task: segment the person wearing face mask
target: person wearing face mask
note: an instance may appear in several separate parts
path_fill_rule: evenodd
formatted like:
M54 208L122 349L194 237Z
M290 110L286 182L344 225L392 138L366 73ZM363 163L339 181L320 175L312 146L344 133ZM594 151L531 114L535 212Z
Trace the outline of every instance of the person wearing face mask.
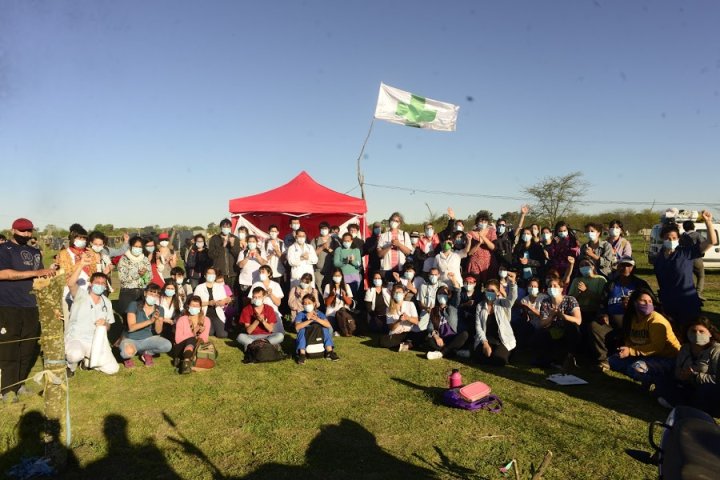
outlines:
M381 260L381 268L384 272L386 281L392 281L392 272L399 272L401 266L405 264L406 256L410 254L412 250L412 246L408 233L400 229L402 222L402 216L396 212L389 217L389 230L382 234L378 242L377 253Z
M329 224L326 222L321 222L319 226L319 231L320 235L312 240L310 244L315 250L316 255L318 259L317 263L314 265L316 286L320 290L324 289L325 285L330 281L329 277L334 267L334 254L341 246L339 241L331 235Z
M535 364L542 367L547 367L558 361L562 361L562 367L566 370L577 366L575 357L580 346L580 333L579 328L582 322L582 318L579 305L575 297L563 295L564 281L554 275L548 280L547 298L542 301L540 308L540 328L533 341L535 345L537 356Z
M435 305L438 289L443 286L447 287L448 285L440 280L440 273L436 266L430 269L428 277L428 281L420 286L419 293L416 299L419 307L420 329L424 331L427 329L430 319L429 314L431 310Z
M365 239L363 251L363 256L368 256L367 265L368 272L375 272L380 270L381 264L381 260L378 254L378 246L382 231L382 224L379 222L375 222L372 226L371 234Z
M298 313L294 319L294 323L297 334L295 348L297 355L297 365L304 365L307 357L305 349L307 345L306 331L309 326L314 323L319 325L322 329L323 343L325 351L324 355L325 359L333 361L340 360L334 349L333 336L333 330L331 324L323 313L317 310L314 297L309 294L304 296L302 300L303 310Z
M592 323L596 322L598 314L602 307L601 303L603 294L607 281L604 277L595 274L593 263L587 259L579 261L579 268L580 276L575 278L572 282L569 288L568 294L576 299L580 308L582 320L581 329L581 336L582 346L590 345L591 331Z
M279 239L279 228L275 225L270 225L268 229L268 237L264 243L264 249L268 264L272 269L272 280L284 286L285 282L285 276L286 248L283 240Z
M387 321L388 334L380 337L380 346L384 348L396 349L400 352L408 351L416 345L422 345L427 335L427 327L421 328L419 324L420 322L414 303L404 300L406 293L403 286L399 284L395 284L392 288L391 297L387 310L386 323Z
M680 349L675 361L674 376L658 383L655 392L658 396L658 403L667 408L671 408L677 405L689 405L704 411L715 417L720 417L720 351L719 335L716 327L705 317L699 317L689 323L685 335L687 341Z
M168 232L162 232L158 237L158 243L156 247L156 269L159 276L164 280L164 278L169 277L171 269L177 266L177 256L170 246L170 238Z
M119 279L121 288L119 293L119 297L116 309L124 316L128 306L131 302L140 300L143 296L145 287L151 282L151 265L149 260L143 253L143 242L140 236L135 236L129 239L130 248L121 258L117 266ZM114 329L111 329L111 343L116 338Z
M428 256L423 250L417 246L421 236L419 232L414 231L410 233L411 251L406 257L406 263L412 263L418 276L422 276L424 273L424 266Z
M472 244L468 254L470 259L468 263L468 273L475 275L478 281L483 282L495 276L498 268L496 259L493 253L495 248L495 241L497 238L496 229L489 227L489 218L486 214L482 213L476 216L476 226L475 230L471 232Z
M691 220L688 220L683 222L682 226L684 231L680 237L679 244L692 247L695 244L703 245L704 240L700 234L695 228L695 222ZM693 274L695 278L695 283L699 298L703 302L707 300L703 297L705 279L704 264L703 257L693 259Z
M275 309L279 319L280 317L279 308L284 297L284 294L280 285L276 282L272 280L272 270L268 265L264 265L259 268L258 275L258 281L253 284L248 295L248 299L251 300L252 296L251 292L257 287L261 287L266 291L265 299L265 303Z
M251 303L243 308L241 312L239 321L240 325L244 326L245 332L238 335L237 340L243 351L247 351L247 348L254 340L265 339L278 349L284 338L284 333L277 331L277 324L279 320L274 309L265 303L265 290L261 287L256 287L251 291Z
M163 288L160 297L160 301L159 305L163 308L163 326L162 335L166 338L172 341L174 334L174 328L175 322L182 312L182 305L179 300L176 290L176 286L174 282L167 282Z
M213 235L210 239L208 247L208 253L216 272L222 272L226 277L226 281L232 288L236 289L238 284L238 271L236 263L240 253L245 247L243 246L240 238L232 233L232 222L226 218L220 222L220 233Z
M296 315L304 309L303 302L303 298L307 295L311 295L315 300L314 304L316 310L320 308L321 304L319 300L319 292L316 287L312 275L308 273L306 273L301 276L299 283L290 289L288 296L288 305L291 311L292 318L294 319Z
M13 393L17 394L30 393L25 387L15 384L26 379L35 363L38 353L37 342L31 339L40 336L39 314L35 297L31 292L34 278L55 276L56 272L55 268L44 269L41 252L27 245L34 229L32 222L24 218L19 218L12 223L12 239L0 245L0 368L1 372L0 397L5 401L17 401L17 396L10 398Z
M439 236L436 232L432 223L425 223L424 229L415 246L416 249L424 253L426 259L423 265L428 268L423 268L424 273L428 271L435 255L440 250L440 240Z
M477 282L474 276L470 275L465 275L463 286L460 292L460 299L459 312L461 324L466 326L471 336L475 335L474 334L475 314L476 306L482 299L482 288L477 288Z
M197 286L193 294L202 299L203 314L209 319L209 334L217 338L227 338L228 334L227 330L231 326L226 324L227 319L224 309L232 300L227 295L224 285L216 282L218 273L212 266L206 270L205 276L206 282Z
M237 267L241 270L238 278L240 299L251 297L251 286L259 280L259 268L267 264L267 260L265 254L261 248L255 235L248 235L247 238L246 248L240 251L237 258ZM249 302L243 302L244 306Z
M679 243L679 230L677 225L673 223L662 226L661 234L664 242L662 252L657 255L653 262L654 271L659 287L659 296L666 313L672 321L681 325L695 318L700 314L701 304L693 279L693 267L695 259L700 258L712 246L718 244L717 234L712 222L712 214L708 211L703 211L702 216L705 222L708 234L708 240L700 244L683 245Z
M387 309L391 300L391 294L385 287L383 272L375 272L372 276L372 281L371 285L366 292L364 297L368 321L368 327L371 332L376 333L387 333Z
M521 314L521 318L522 322L518 324L517 328L516 337L521 346L529 342L532 337L541 329L541 321L540 310L542 303L549 295L540 291L540 280L534 276L527 282L527 295L520 300Z
M568 257L577 258L580 251L579 244L572 228L565 221L558 221L554 227L555 236L552 245L546 248L548 255L548 259L547 270L553 269L557 271L560 276L564 276L569 265L568 261Z
M112 257L123 255L129 247L127 244L128 237L125 244L122 248L112 251L107 248L107 238L101 231L94 231L89 234L88 240L89 246L95 257L94 265L90 268L95 272L103 273L110 278L111 272L116 268L112 261ZM112 286L108 283L108 292L113 293ZM112 253L119 253L118 255L112 255Z
M600 311L597 317L597 321L591 323L591 349L594 354L596 362L593 370L600 371L610 370L607 361L608 352L617 350L622 344L622 330L623 318L628 305L630 295L636 290L641 289L651 290L649 284L634 274L635 262L632 257L622 257L618 262L615 270L605 285L600 301Z
M580 253L577 259L581 261L586 259L592 262L596 273L602 275L606 278L611 274L617 261L617 258L610 243L601 239L602 225L594 223L589 223L585 225L585 235L588 241L580 248Z
M624 237L624 228L623 223L619 220L612 220L609 224L607 241L611 246L615 255L617 260L623 257L632 257L632 246L629 240Z
M441 287L438 291L435 305L430 313L430 334L428 338L429 350L425 357L430 360L452 357L460 349L464 346L469 337L468 333L462 325L458 310L460 298L460 286L459 279L450 273L451 288Z
M290 232L284 237L284 242L287 248L289 247L295 242L298 230L301 230L301 226L300 219L296 218L290 218L288 223L290 228Z
M93 367L106 374L115 374L119 369L119 365L112 354L110 345L107 339L107 333L114 320L111 301L106 297L107 287L107 276L101 272L92 273L86 286L80 287L77 281L84 267L91 265L94 259L88 255L75 265L72 273L67 283L73 302L65 331L65 352L68 365L68 376L73 376L80 361L93 359ZM99 334L103 338L95 338Z
M65 272L66 281L74 273L76 264L81 261L82 257L88 250L88 233L80 224L74 224L69 227L68 247L59 251L57 257L57 262L59 269ZM67 285L63 289L63 297L65 300L63 307L63 318L67 320L69 313L69 309L73 303ZM78 278L79 286L84 287L87 283L90 276L94 271L93 265L86 265Z
M352 237L349 232L342 235L342 244L334 252L334 267L341 269L345 282L350 288L354 297L358 297L361 281L361 271L362 265L361 250L352 246Z
M546 261L545 253L543 247L533 239L531 228L523 228L521 232L520 238L513 252L513 268L520 272L521 277L520 286L524 288L530 278L537 276L542 272Z
M364 241L361 237L360 232L360 227L357 223L349 224L347 228L352 238L352 248L355 248L362 252L364 251Z
M192 357L199 341L205 343L209 342L209 333L210 329L207 324L207 319L204 315L202 309L202 299L197 296L191 296L188 302L188 306L177 320L174 338L175 344L174 353L175 363L179 370L179 374L189 374L192 370Z
M354 301L353 293L349 286L345 283L343 273L340 268L336 268L332 271L331 278L331 282L327 284L324 289L323 296L325 304L325 314L335 330L337 330L337 326L335 318L338 311L343 308L352 308Z
M193 290L200 284L205 282L204 274L207 269L213 265L207 246L205 237L201 234L196 234L193 240L193 244L188 252L186 266L191 286Z
M144 251L150 262L151 266L151 282L156 284L163 288L164 286L164 278L162 272L165 266L161 264L160 257L157 250L157 243L151 238L145 238L143 245Z
M477 305L475 327L476 331L474 341L475 359L478 363L496 366L505 366L509 361L510 352L516 347L516 341L511 325L512 308L517 298L517 288L515 272L508 272L508 293L507 298L499 296L499 281L492 279L485 283L485 299Z
M181 267L174 267L170 273L171 275L166 284L171 283L175 285L176 291L180 305L183 307L187 305L187 300L193 293L193 288L190 283L186 282L186 271Z
M456 219L454 210L449 206L447 210L448 221L447 225L443 231L439 233L439 238L441 242L453 237L455 233L459 232L464 233L465 231L465 226L463 220Z
M651 290L639 289L631 294L626 312L623 320L624 346L620 347L616 353L608 358L608 362L612 370L622 373L640 382L645 388L656 383L671 374L675 365L675 359L680 349L680 344L674 333L669 321L660 313L657 299Z
M140 355L145 366L150 367L154 365L153 355L170 352L172 345L170 341L160 336L164 323L164 310L159 304L161 288L152 282L145 288L143 300L130 302L127 309L127 324L119 345L120 355L126 368L131 368L135 366L133 358L136 354Z
M452 239L448 239L441 244L441 252L434 256L431 266L437 268L440 274L440 280L449 284L450 278L449 274L452 273L455 279L462 279L461 264L462 260L467 257L471 243L471 238L467 234L464 249L457 251L453 249L454 243Z
M290 279L291 287L295 286L304 273L314 274L314 267L318 262L318 258L315 249L307 243L307 235L304 230L300 229L295 232L294 242L288 247L287 254L287 259L291 269Z
M416 298L421 287L425 282L422 277L417 275L414 265L410 263L406 263L403 269L402 275L393 271L393 277L395 282L403 285L406 290L406 296L405 300L410 301L415 301Z

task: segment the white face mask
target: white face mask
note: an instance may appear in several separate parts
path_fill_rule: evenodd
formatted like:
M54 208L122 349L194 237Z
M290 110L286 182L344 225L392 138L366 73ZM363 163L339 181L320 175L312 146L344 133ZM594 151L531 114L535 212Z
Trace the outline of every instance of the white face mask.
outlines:
M621 229L616 227L615 228L611 228L609 232L611 237L615 238L620 236L621 234Z
M413 279L415 274L414 273L413 271L406 271L404 275L407 280L411 280Z
M711 337L710 333L700 333L692 331L687 334L689 342L698 346L704 346L710 343Z
M497 231L500 235L504 234L506 230L506 227L503 223L502 225L498 225L497 230Z
M673 251L677 248L679 244L679 240L665 240L663 243L664 248L668 250Z
M267 279L268 281L268 274L264 273L260 273L259 276L260 281L265 282Z
M530 287L528 290L530 295L534 297L538 295L539 293L539 288L535 287Z
M548 294L553 297L558 297L561 295L562 291L560 288L556 287L550 287L548 290Z
M76 248L80 249L84 249L86 247L87 243L87 241L86 240L76 239L73 244Z
M395 302L399 303L403 301L405 294L401 292L393 294L393 298L395 301Z
M178 285L182 285L184 281L184 277L178 277L176 278L176 282Z
M247 235L245 232L239 232L238 234L238 238L241 240L245 240Z
M597 232L593 231L588 231L590 232L586 232L586 237L592 242L596 241L597 237Z
M232 230L228 227L224 227L220 229L223 235L229 235L231 231Z
M373 285L376 287L381 287L383 282L382 279L377 278L379 279L373 279Z
M300 224L298 223L292 223L291 225L291 229L294 231L296 231L300 228Z
M418 243L419 239L418 237L411 237L411 245L415 246Z
M568 232L566 231L559 231L558 233L558 237L560 238L564 238L568 237Z
M434 230L430 228L429 228L425 230L425 233L426 237L432 237L434 234Z
M456 231L460 232L464 231L464 225L460 224L457 224L455 228Z
M552 234L547 232L543 234L543 237L546 242L549 242L552 238Z
M466 290L469 292L473 292L475 288L475 284L473 283L469 283L465 285Z
M199 241L195 243L196 247L200 249L203 248L204 248L205 243L203 241Z
M483 229L487 228L488 224L484 222L482 222L477 224L477 228L480 230L485 230Z
M257 248L257 244L255 242L251 242L247 245L249 250L255 250Z
M297 236L296 241L299 245L304 245L306 240L306 238L304 237L298 237Z
M320 229L320 232L321 236L327 236L329 233L329 229L323 228L324 229Z
M160 246L165 247L167 247L169 245L169 241L165 240L159 242Z
M312 304L305 304L304 307L304 311L308 313L312 312L314 309L314 305Z
M506 278L507 276L507 271L505 271L501 270L500 272L499 270L499 277L502 278Z
M337 284L341 283L342 279L342 277L340 276L334 276L333 278L333 282Z
M274 240L277 239L278 235L278 232L274 232L274 231L269 233L270 239Z
M532 235L530 234L523 234L522 237L521 236L523 242L530 242L531 238L532 240Z
M264 299L262 298L253 298L252 300L252 304L256 307L263 305L264 301Z
M216 275L214 274L207 274L206 277L206 281L210 283L212 283L215 281L216 277Z
M435 284L437 284L438 280L439 279L437 275L430 275L429 278L430 283L434 285Z
M390 224L391 229L397 229L399 226L399 222L395 221L391 221Z
M103 245L92 245L91 247L93 251L97 253L101 253L103 251L104 247Z

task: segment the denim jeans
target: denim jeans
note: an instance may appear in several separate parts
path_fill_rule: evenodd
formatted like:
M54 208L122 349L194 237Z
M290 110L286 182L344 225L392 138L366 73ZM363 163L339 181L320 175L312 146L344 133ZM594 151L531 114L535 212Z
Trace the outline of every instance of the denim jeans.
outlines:
M297 332L296 345L296 351L305 350L307 345L306 332L306 327ZM334 347L333 338L333 330L325 327L322 328L323 336L323 344L325 348L330 347Z
M141 340L136 340L125 338L121 341L119 348L121 357L126 360L133 357L126 354L125 345L133 345L136 350L136 354L141 355L139 354L147 353L152 355L156 354L169 352L173 346L170 341L158 335L157 335Z
M608 357L608 362L612 370L622 373L640 382L644 385L656 384L673 375L675 364L675 359L662 357L651 356L647 357L637 356L630 356L625 358L621 358L616 354ZM648 371L644 372L642 368L638 369L635 362L645 362L639 367L646 367Z
M246 350L247 346L251 344L253 341L261 339L267 339L270 344L275 345L280 345L284 338L284 333L279 333L265 334L254 335L250 335L243 333L239 334L236 341L240 344L242 349Z

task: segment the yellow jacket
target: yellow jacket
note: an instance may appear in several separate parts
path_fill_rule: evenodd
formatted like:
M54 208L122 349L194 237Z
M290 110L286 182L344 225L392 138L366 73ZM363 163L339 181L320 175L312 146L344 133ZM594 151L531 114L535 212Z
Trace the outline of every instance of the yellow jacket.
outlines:
M675 358L680 350L680 344L674 333L668 320L663 316L657 312L653 312L646 321L635 316L632 321L629 337L626 339L625 344L630 350L630 356L657 356L669 358Z

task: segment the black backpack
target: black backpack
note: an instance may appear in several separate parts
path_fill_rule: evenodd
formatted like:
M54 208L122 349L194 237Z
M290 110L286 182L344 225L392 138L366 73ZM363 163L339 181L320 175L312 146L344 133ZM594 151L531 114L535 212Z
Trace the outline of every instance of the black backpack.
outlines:
M265 339L259 339L252 342L246 349L244 363L261 363L278 361L283 359L286 357L284 353L271 344Z
M325 348L324 344L323 327L317 323L312 323L305 327L306 346L305 350L307 358L321 358L324 356Z

